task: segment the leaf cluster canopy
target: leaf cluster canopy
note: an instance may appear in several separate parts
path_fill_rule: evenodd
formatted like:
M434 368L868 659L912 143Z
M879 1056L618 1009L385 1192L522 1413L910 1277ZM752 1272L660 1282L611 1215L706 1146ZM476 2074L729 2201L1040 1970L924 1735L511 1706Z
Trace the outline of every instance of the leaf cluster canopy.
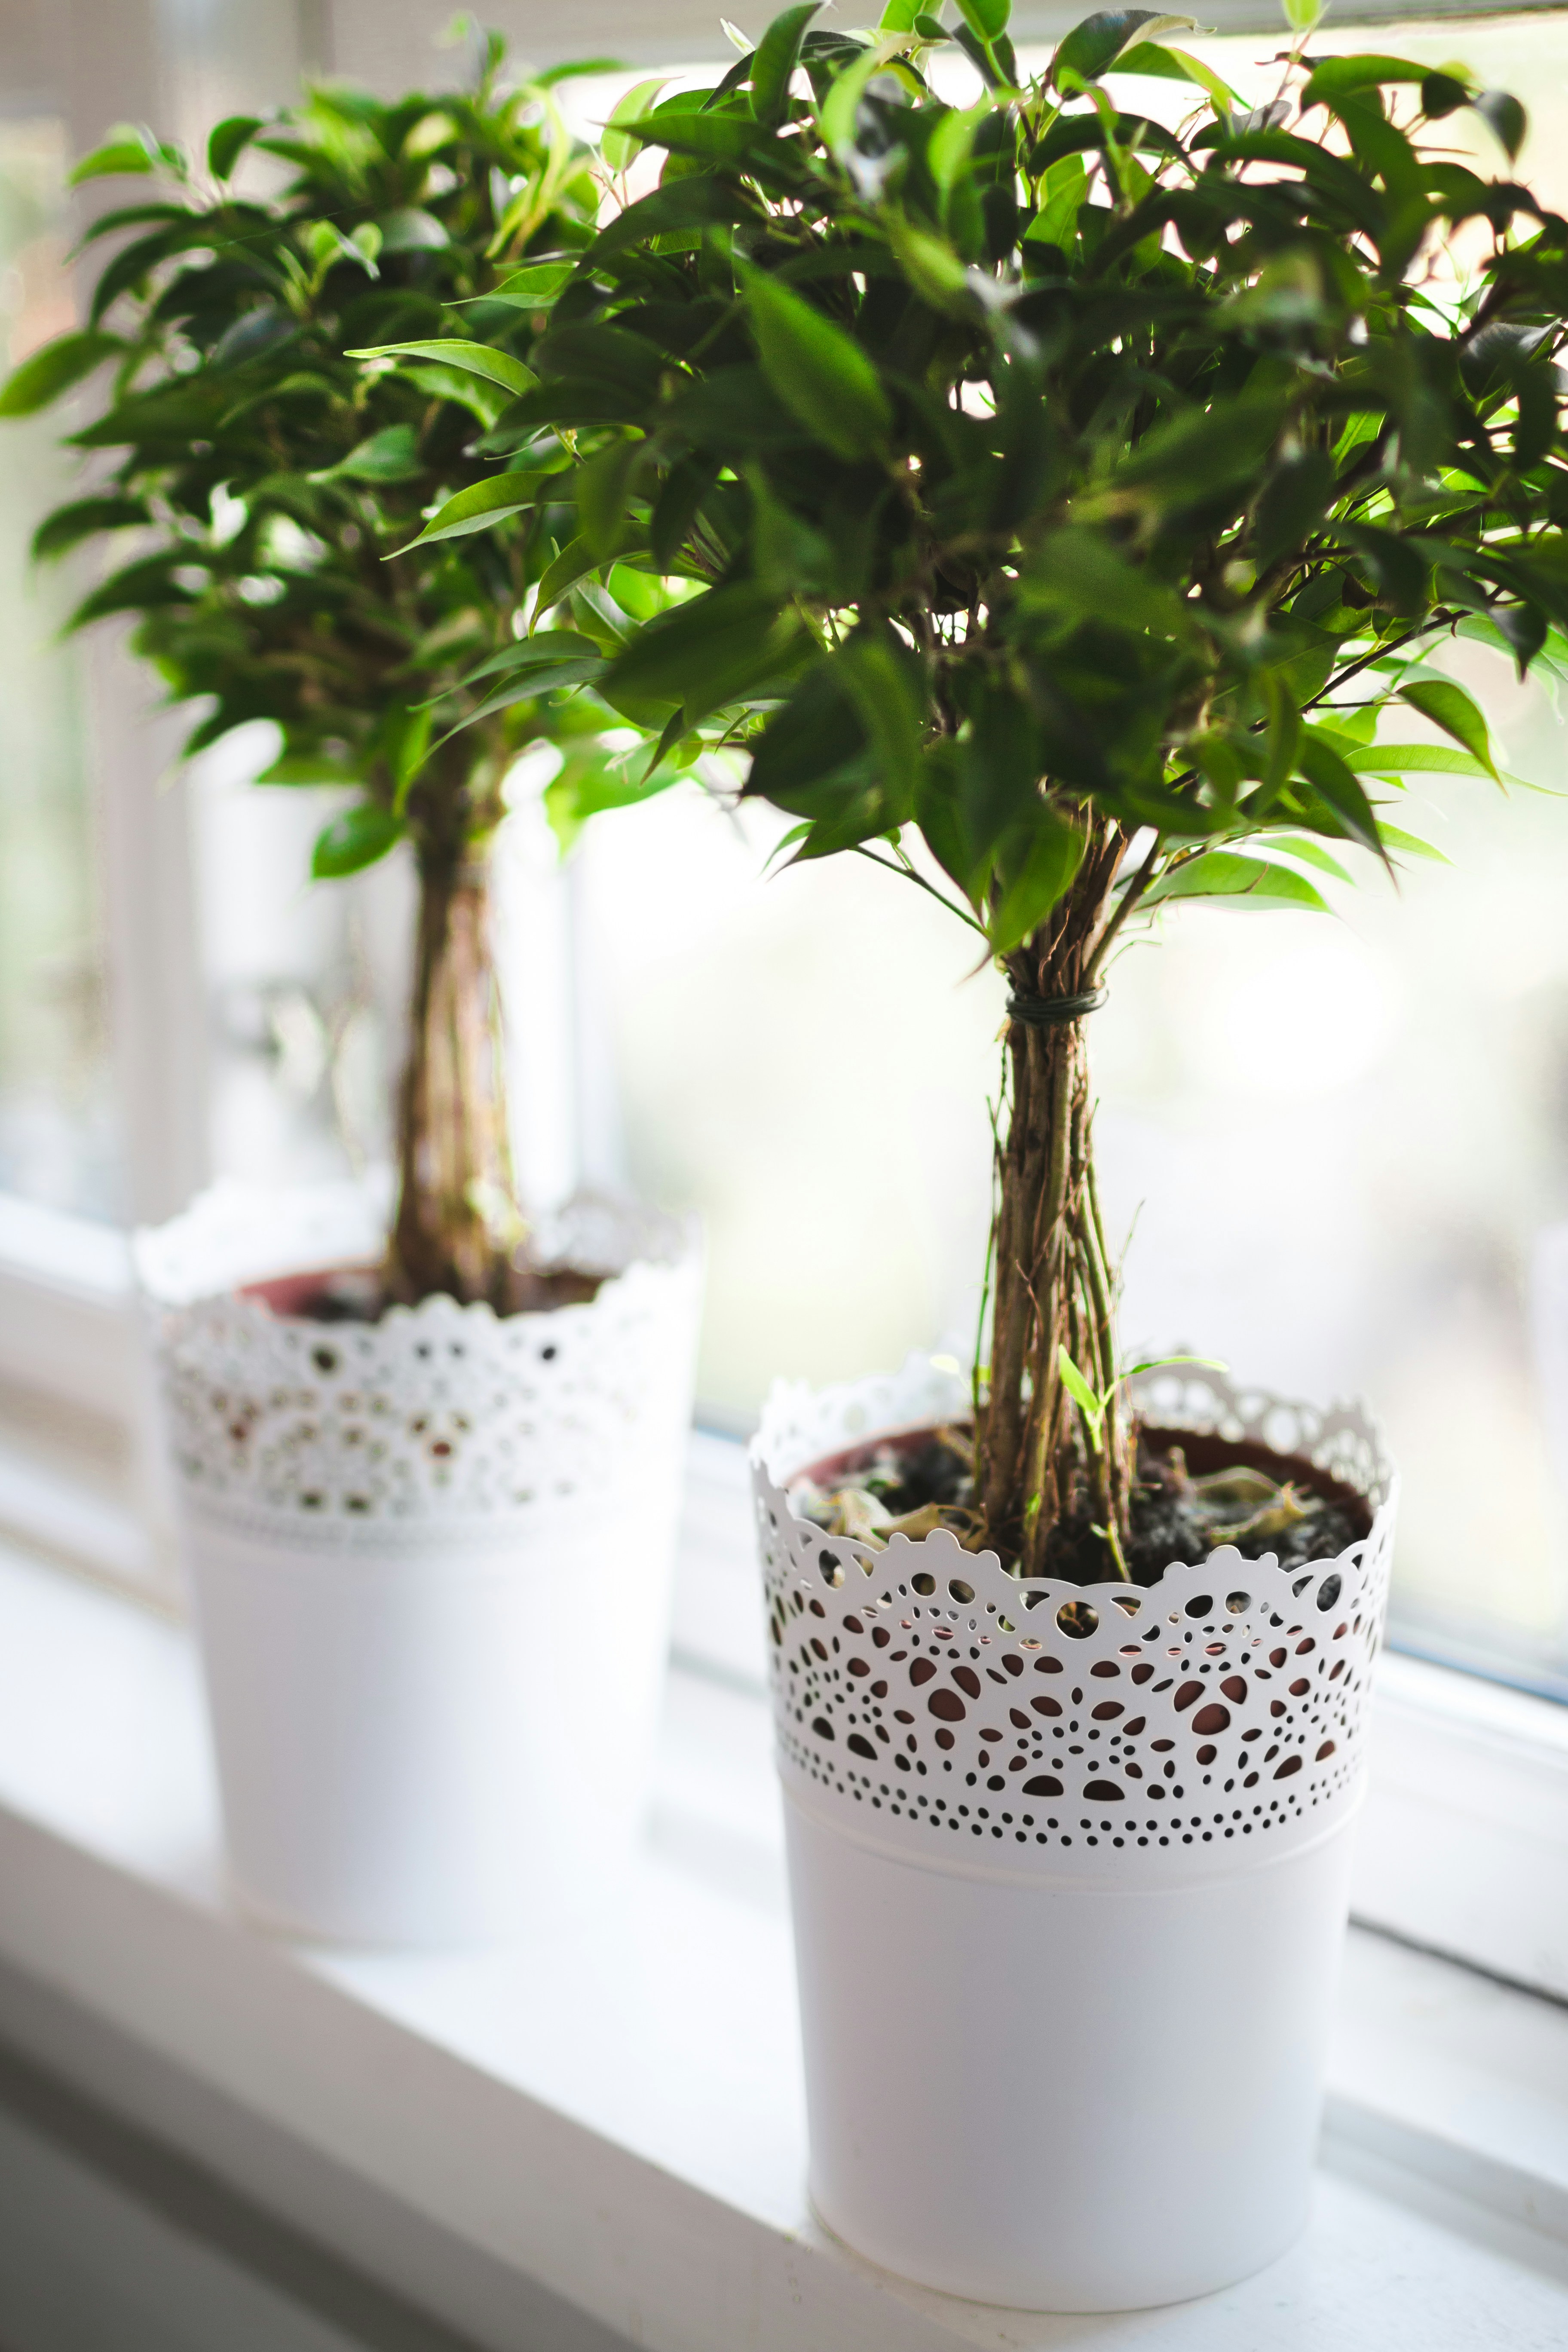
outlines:
M600 194L587 152L566 132L549 79L505 89L500 44L490 43L477 89L385 102L334 84L267 121L246 115L218 124L200 159L126 128L77 167L78 181L135 174L145 193L95 220L82 244L104 255L86 323L26 360L0 394L0 415L31 414L92 379L90 419L70 436L91 466L90 487L41 524L34 551L47 560L89 546L110 551L106 574L78 606L73 625L124 613L174 699L202 706L185 747L194 753L247 720L273 720L283 737L267 783L348 785L358 795L321 834L317 874L352 873L411 833L420 858L450 865L496 824L506 768L537 737L561 743L572 792L635 798L647 758L618 715L576 690L620 638L593 613L506 693L460 681L517 646L538 589L576 532L575 498L557 494L569 457L554 443L498 465L487 436L536 375L528 360L552 298L592 241ZM240 191L249 155L265 157L282 192L264 199ZM356 356L392 342L418 355L395 365Z
M1301 34L1280 61L1276 95L1251 111L1180 42L1192 19L1123 9L1080 23L1037 80L1021 77L1002 0L961 0L958 23L894 0L876 31L840 32L812 4L789 8L713 88L666 96L647 85L616 112L607 170L643 152L662 158L657 186L603 212L593 242L561 253L526 387L499 410L486 441L500 467L530 469L570 451L576 527L539 600L598 586L623 634L583 685L658 740L663 773L720 743L749 755L748 787L795 818L796 856L859 849L913 872L911 829L922 835L951 902L1005 957L1046 920L1098 824L1139 845L1127 902L1193 897L1310 908L1343 854L1420 847L1386 821L1404 775L1439 764L1496 774L1484 719L1468 696L1423 659L1444 632L1480 637L1528 666L1561 662L1568 622L1568 478L1560 424L1568 227L1510 176L1524 122L1515 100L1384 54L1316 58ZM952 39L978 69L978 101L954 107L931 87L931 53ZM1468 109L1499 141L1494 176L1454 159L1446 124ZM676 603L629 615L615 582L683 583ZM1378 740L1400 697L1442 740ZM466 530L479 509L454 499L433 529Z

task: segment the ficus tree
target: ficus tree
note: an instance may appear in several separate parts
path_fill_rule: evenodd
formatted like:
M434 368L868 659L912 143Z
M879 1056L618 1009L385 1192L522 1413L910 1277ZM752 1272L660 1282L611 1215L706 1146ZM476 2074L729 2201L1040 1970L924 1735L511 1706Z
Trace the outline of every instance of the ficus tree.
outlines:
M537 631L491 665L517 689L580 658L586 689L658 737L649 790L719 744L746 755L745 791L788 813L796 859L856 853L941 896L1011 983L997 1136L988 1351L975 1376L979 1535L1031 1574L1058 1565L1091 1528L1094 1574L1124 1574L1134 1462L1113 1322L1116 1275L1096 1192L1085 1024L1131 927L1172 900L1321 908L1314 877L1419 849L1388 815L1411 772L1498 772L1481 709L1428 656L1455 634L1554 667L1568 627L1568 494L1555 362L1568 301L1568 227L1510 177L1525 120L1515 100L1387 55L1315 56L1300 15L1253 110L1179 41L1192 20L1132 9L1089 17L1061 41L1043 75L1023 76L1007 34L1008 0L960 0L955 24L894 0L874 31L826 29L814 5L788 8L711 89L637 95L611 136L659 160L658 184L609 215L563 281L528 359L534 378L497 421L498 497L521 496L552 447L573 450L577 530L559 561L598 584L620 643L603 659L569 627ZM614 590L642 576L679 583L677 601L649 619ZM972 101L940 95L932 68L952 42L973 68ZM1489 173L1457 156L1449 133L1467 116L1495 147Z
M547 739L566 752L561 793L611 803L623 793L630 730L602 703L555 690L589 674L582 659L534 672L527 695L493 694L486 666L505 658L536 599L553 604L575 502L552 502L549 479L567 453L542 452L526 498L497 508L489 437L502 412L534 378L523 359L547 301L591 239L600 193L590 156L566 131L550 78L506 88L500 42L489 39L474 89L384 102L344 86L320 87L282 114L220 122L200 159L128 128L78 164L76 182L134 174L146 194L93 220L82 245L104 253L85 325L35 352L0 391L0 416L31 414L92 380L89 419L68 436L93 468L83 495L47 517L36 537L41 560L97 545L114 551L107 574L76 609L72 627L122 614L174 702L198 706L184 749L194 755L246 722L271 720L281 740L261 784L349 788L314 845L317 877L353 875L407 839L420 883L410 1030L398 1117L399 1195L387 1275L392 1296L517 1303L531 1288L511 1169L489 925L489 856L509 771L530 743ZM419 355L384 365L350 355L395 339Z

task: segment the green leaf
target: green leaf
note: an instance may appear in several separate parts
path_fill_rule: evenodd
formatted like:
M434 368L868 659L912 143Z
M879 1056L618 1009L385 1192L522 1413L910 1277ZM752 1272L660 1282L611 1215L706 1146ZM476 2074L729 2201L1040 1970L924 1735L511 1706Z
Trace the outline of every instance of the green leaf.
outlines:
M588 647L584 654L564 656L514 674L450 727L440 740L445 741L500 711L525 701L537 702L552 693L599 683L605 667L604 656L585 640L581 641Z
M154 157L142 139L134 130L123 126L105 142L87 155L68 173L67 184L73 188L97 177L151 173L155 167Z
M19 364L0 390L0 418L36 414L94 371L108 358L126 349L120 337L90 330L68 332L39 347Z
M212 371L240 367L267 357L300 335L300 322L279 306L265 304L243 313L225 331L208 357L208 366Z
M520 404L509 401L502 388L472 373L418 361L405 366L403 381L437 401L446 401L466 409L487 433L498 425L503 414L510 415ZM537 386L524 399L538 398Z
M598 647L590 640L574 632L542 630L533 635L510 642L463 677L459 687L468 689L488 677L528 673L547 669L575 659L592 664L601 660ZM453 689L447 689L432 700L446 699Z
M674 180L628 206L600 231L585 256L589 265L664 235L678 235L709 226L733 224L756 217L757 205L738 188L704 177Z
M578 535L561 550L546 569L539 583L535 605L536 615L542 615L556 604L574 583L597 568L599 560L585 536Z
M1404 614L1416 617L1426 609L1431 576L1431 559L1417 541L1374 526L1336 521L1327 526L1327 536L1360 555L1372 575L1381 598Z
M1346 764L1359 773L1381 775L1429 772L1456 773L1478 777L1493 777L1496 772L1465 751L1439 744L1374 744L1344 753Z
M1119 487L1141 488L1172 509L1190 508L1250 475L1279 431L1279 407L1273 400L1243 397L1207 408L1192 408L1153 426L1121 462L1112 478Z
M389 254L447 249L451 241L442 223L432 214L419 206L402 206L378 215L373 226L380 231L380 252Z
M1351 838L1381 857L1383 853L1375 815L1352 769L1321 728L1309 727L1303 729L1298 753L1298 763L1319 796L1338 817Z
M870 82L882 68L884 61L879 48L872 46L839 71L819 110L819 124L824 142L838 163L845 163L854 152L860 103Z
M97 534L149 523L151 512L142 499L110 494L81 499L58 508L38 525L32 541L31 554L36 562L57 558Z
M1262 782L1264 804L1271 806L1294 773L1301 745L1301 716L1288 682L1277 669L1265 672L1262 681L1268 721L1265 738L1266 762Z
M721 586L664 613L642 628L611 661L598 689L612 707L637 715L636 706L685 708L689 725L711 709L786 670L801 633L794 614L781 612L772 596L757 583L747 582Z
M405 554L414 548L483 530L539 501L542 478L536 471L509 473L472 486L446 501L416 537L391 553Z
M1426 79L1429 68L1404 59L1379 54L1354 54L1329 58L1316 65L1300 97L1302 113L1320 102L1332 105L1339 100L1385 85L1420 84Z
M1216 117L1223 123L1227 122L1234 108L1240 102L1233 90L1210 67L1187 50L1143 39L1122 52L1114 68L1118 73L1144 75L1161 79L1186 80L1202 88L1210 98Z
M367 867L386 855L403 835L403 824L392 812L379 803L363 802L333 817L316 838L311 859L311 875L314 879L342 879Z
M467 298L471 300L500 300L529 310L548 307L575 273L576 262L569 260L536 263L515 271L483 296Z
M889 630L866 624L857 630L835 658L861 716L889 801L912 812L924 730L924 683L919 658Z
M989 47L1006 30L1011 12L1011 0L958 0L960 12L972 31Z
M975 313L976 300L967 268L950 242L918 226L890 205L884 211L883 223L889 245L910 285L933 309L970 319Z
M544 810L563 856L570 852L590 817L611 810L640 804L664 792L680 780L679 769L651 764L641 752L632 761L623 754L610 759L593 751L571 754L542 793Z
M1516 159L1527 135L1528 122L1525 110L1517 99L1502 91L1487 91L1471 100L1472 109L1489 124L1508 155L1511 164Z
M772 142L764 139L753 119L728 113L700 111L679 100L666 102L652 113L628 125L627 134L652 147L662 147L674 156L689 157L711 165L734 165L751 169L766 168L766 150Z
M1300 548L1321 522L1334 495L1335 467L1331 453L1315 449L1297 451L1279 461L1265 485L1255 513L1254 560L1259 571L1267 570L1280 556Z
M1100 1444L1105 1409L1103 1402L1074 1361L1064 1345L1058 1344L1058 1355L1059 1370L1063 1384L1083 1415L1094 1448L1098 1452Z
M846 331L789 288L748 267L741 274L751 321L764 373L784 404L813 436L846 461L870 456L881 446L892 422L892 407L873 362Z
M533 346L530 359L541 379L606 383L641 403L651 403L658 397L667 364L655 344L644 336L611 325L573 323L554 328Z
M626 540L626 509L632 477L645 448L641 440L622 437L609 442L576 469L575 483L578 519L584 534L600 564L607 564L622 551Z
M1049 74L1058 89L1077 89L1095 80L1110 69L1129 48L1142 42L1159 42L1166 33L1200 29L1194 18L1133 8L1097 13L1079 22L1057 47Z
M579 77L620 73L626 69L624 60L611 57L582 58L537 71L531 78L531 87L541 89L552 89L563 81Z
M191 440L206 436L217 420L212 399L178 383L129 396L95 422L68 436L72 447L100 448L135 444L140 452L186 452Z
M392 777L396 790L393 814L402 818L411 786L428 756L432 729L432 713L428 705L395 704L387 709L377 727L373 740L374 748Z
M135 560L110 575L78 604L65 625L69 634L101 618L123 612L142 612L195 603L196 591L174 576L176 570L190 567L195 551L176 549Z
M363 360L392 358L399 361L429 360L463 373L472 374L503 388L515 397L530 390L538 382L534 373L514 355L472 341L453 338L352 349L343 354L347 358Z
M1390 850L1447 865L1452 863L1440 849L1422 839L1380 820L1380 826L1386 847Z
M861 761L868 743L864 719L848 689L848 680L840 664L826 656L816 662L754 741L746 794L765 799L791 814L820 809L823 793L840 772Z
M1258 837L1269 853L1289 856L1309 865L1342 883L1351 884L1353 878L1344 866L1325 849L1321 842L1306 835L1268 833ZM1380 828L1387 839L1389 830L1384 826Z
M390 425L365 438L334 465L308 478L321 483L343 478L374 484L401 482L415 478L426 469L418 450L418 435L411 424Z
M943 202L944 220L947 216L947 203L956 184L967 172L978 131L994 118L994 110L989 100L984 98L970 110L953 110L941 119L928 142L925 158L926 167Z
M1041 746L1038 728L1020 697L1001 681L990 680L972 696L969 723L960 743L943 747L950 756L943 763L957 783L952 814L957 829L958 856L942 858L972 897L984 888L1000 845L1010 835L1015 845L1026 837L1033 816L1040 806Z
M1258 908L1330 912L1327 903L1309 880L1289 868L1221 849L1202 852L1171 869L1145 892L1140 904L1144 907L1169 900L1215 898Z
M226 182L232 174L238 158L256 133L263 127L261 118L247 115L237 115L226 118L216 125L209 136L206 153L208 170L215 179Z
M1078 216L1088 193L1088 168L1080 153L1074 152L1058 158L1047 166L1040 207L1026 232L1026 240L1053 245L1065 255L1071 253L1078 240Z
M188 205L164 200L113 208L99 216L83 230L69 258L74 258L95 242L129 227L153 223L167 225L187 222L191 216Z
M607 169L617 173L625 172L637 152L638 142L627 136L623 126L639 120L667 85L668 76L658 76L643 80L626 92L612 110L600 141L600 152Z
M1021 855L1004 870L1003 860L998 860L999 891L994 889L985 932L995 955L1008 955L1034 932L1069 887L1083 856L1084 835L1042 800L1019 836Z
M1489 618L1497 636L1514 657L1519 677L1522 682L1545 641L1547 634L1547 617L1535 604L1518 604L1492 606Z
M751 59L751 81L753 110L759 121L774 129L784 121L788 110L790 80L799 61L802 43L813 18L818 14L823 0L805 0L805 4L788 8L770 23Z
M1017 591L1019 604L1026 611L1048 612L1068 627L1091 620L1131 632L1144 632L1178 640L1191 635L1192 619L1174 593L1143 569L1124 559L1100 533L1087 526L1068 525L1049 533L1037 546L1020 573Z
M1491 750L1487 721L1470 695L1461 687L1449 680L1418 680L1406 682L1397 689L1399 696L1468 751L1494 778L1500 780Z
M253 780L258 785L269 787L300 787L342 786L362 782L360 772L347 761L322 750L301 752L286 752Z
M1431 121L1446 118L1469 103L1473 93L1472 86L1444 70L1427 71L1423 79L1421 88L1421 106L1423 113Z

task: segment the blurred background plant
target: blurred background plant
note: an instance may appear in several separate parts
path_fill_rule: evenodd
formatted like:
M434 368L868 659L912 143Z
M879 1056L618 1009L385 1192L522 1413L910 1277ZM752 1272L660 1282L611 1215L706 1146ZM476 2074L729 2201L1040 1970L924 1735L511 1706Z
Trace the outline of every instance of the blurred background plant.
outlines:
M92 467L85 492L47 515L33 538L38 560L102 544L120 559L70 616L73 630L118 614L135 617L134 647L161 673L170 701L205 703L184 746L187 758L259 719L279 730L279 753L258 780L268 787L338 786L340 803L314 843L313 875L343 878L409 841L420 886L411 1013L398 1114L399 1194L386 1273L391 1295L410 1300L438 1292L515 1306L529 1293L525 1223L513 1178L490 924L490 855L510 770L534 742L563 744L583 794L634 796L635 731L591 698L561 698L572 666L537 673L525 694L452 685L516 643L560 562L564 525L548 478L566 452L543 453L525 498L495 499L492 428L530 374L523 359L562 268L531 270L531 253L570 253L589 242L600 194L589 153L565 125L552 75L506 87L502 43L481 39L474 89L383 101L348 86L319 86L286 112L219 122L198 160L134 127L122 127L75 168L75 184L129 175L146 192L95 219L82 244L115 238L83 324L31 352L0 392L0 416L30 418L89 379L109 391L70 442ZM363 364L353 353L409 336L428 341L416 365ZM239 193L235 177L247 156L270 165L277 194ZM423 529L434 506L447 508L440 530Z

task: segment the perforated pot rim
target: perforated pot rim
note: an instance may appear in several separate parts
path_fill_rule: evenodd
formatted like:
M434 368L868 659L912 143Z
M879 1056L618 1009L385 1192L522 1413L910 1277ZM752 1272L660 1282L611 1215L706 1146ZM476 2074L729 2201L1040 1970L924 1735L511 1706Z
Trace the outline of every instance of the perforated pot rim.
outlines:
M230 1186L142 1242L139 1262L167 1431L186 1517L239 1530L299 1553L416 1551L433 1542L481 1544L550 1537L563 1517L618 1526L646 1504L657 1516L681 1470L701 1288L701 1246L695 1224L593 1201L571 1204L556 1224L601 1263L621 1265L588 1301L510 1317L438 1296L370 1322L325 1323L276 1310L234 1286L267 1276L266 1258L301 1266L338 1264L374 1227L375 1202L359 1188L321 1188L282 1206L283 1229L255 1234L258 1202L273 1197Z
M994 1552L966 1553L945 1529L915 1542L896 1535L884 1549L826 1535L789 1508L789 1476L852 1445L951 1419L964 1401L962 1382L913 1357L900 1374L813 1393L803 1385L774 1391L752 1448L753 1479L768 1595L772 1676L781 1775L805 1805L902 1858L940 1869L961 1851L1009 1875L1158 1884L1212 1874L1221 1851L1248 1867L1253 1854L1300 1851L1359 1801L1368 1677L1382 1628L1397 1485L1372 1419L1353 1404L1319 1412L1187 1367L1149 1375L1140 1390L1161 1425L1217 1431L1305 1456L1368 1499L1372 1530L1333 1557L1287 1570L1224 1545L1146 1588L1011 1578Z

